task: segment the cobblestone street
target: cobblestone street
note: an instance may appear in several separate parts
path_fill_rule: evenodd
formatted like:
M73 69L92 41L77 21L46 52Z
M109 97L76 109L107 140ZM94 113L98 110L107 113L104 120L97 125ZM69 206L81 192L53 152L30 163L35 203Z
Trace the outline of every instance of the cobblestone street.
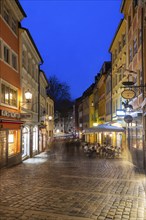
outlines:
M75 146L67 147L63 147L61 143L59 146L49 151L36 156L35 158L28 159L21 164L14 167L1 170L0 181L0 220L55 220L87 220L91 219L106 220L113 219L117 220L121 219L138 220L146 220L146 209L145 176L143 172L135 167L130 163L121 159L100 159L96 157L90 158L86 157L81 148Z

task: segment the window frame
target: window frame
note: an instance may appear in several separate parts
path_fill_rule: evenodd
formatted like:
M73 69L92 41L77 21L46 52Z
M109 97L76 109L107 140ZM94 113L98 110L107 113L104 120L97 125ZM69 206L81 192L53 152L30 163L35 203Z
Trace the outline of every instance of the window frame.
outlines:
M4 62L10 65L10 52L11 52L10 48L7 44L3 43L3 58ZM5 48L6 48L8 52L6 55L5 52ZM7 57L6 58L6 56L7 56Z
M12 50L11 57L11 66L16 70L18 70L18 55L13 51ZM14 66L13 62L14 60L13 59L15 56L15 62L16 62ZM16 65L16 66L15 67L15 65Z
M18 108L18 88L15 87L8 83L3 80L2 79L1 85L1 89L0 87L1 91L0 90L1 94L1 97L0 104L4 106L8 106L14 108ZM6 95L8 94L8 96L6 99ZM11 97L12 94L12 99Z

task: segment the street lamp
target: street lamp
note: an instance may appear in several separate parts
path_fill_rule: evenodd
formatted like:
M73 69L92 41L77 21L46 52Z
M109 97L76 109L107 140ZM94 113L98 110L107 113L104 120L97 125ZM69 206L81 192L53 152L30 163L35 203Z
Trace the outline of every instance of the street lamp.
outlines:
M24 94L25 98L26 101L22 102L20 102L20 107L24 106L26 104L31 103L32 98L32 94L29 90L28 88L27 92L26 90Z
M32 98L32 94L28 89L25 93L25 95L26 103L27 103L31 102Z
M52 116L48 116L49 121L51 121L53 117Z

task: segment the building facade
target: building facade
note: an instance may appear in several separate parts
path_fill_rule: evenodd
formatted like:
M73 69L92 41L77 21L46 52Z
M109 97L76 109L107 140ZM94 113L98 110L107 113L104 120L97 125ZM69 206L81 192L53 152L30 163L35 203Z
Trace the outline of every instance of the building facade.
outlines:
M124 115L118 112L122 112L123 108L122 102L126 101L122 98L123 85L122 83L128 79L128 75L124 73L124 68L126 68L126 55L127 51L126 42L126 23L125 19L122 19L119 24L109 50L111 54L112 60L112 72L111 70L112 78L112 124L117 126L120 127L126 127L126 124L124 120ZM124 151L126 147L127 146L125 137L125 133L116 133L116 136L114 137L116 145L121 147Z
M20 22L26 15L25 13L17 1L2 0L0 3L0 167L8 166L22 162L21 161L21 125L20 102L21 90L20 77L19 54L19 31L18 27Z
M39 152L38 140L39 132L39 66L43 61L39 52L32 38L28 29L24 28L20 28L19 30L20 40L20 65L21 87L21 95L22 99L20 104L21 112L21 113L24 118L22 118L23 123L22 130L22 158L24 159L28 157L32 157L33 156ZM26 91L30 91L32 95L32 97L31 102L26 102L25 97L25 93Z
M143 36L143 9L144 9L140 1L134 1L130 0L128 1L122 1L121 11L124 15L124 19L126 20L126 37L127 35L126 43L127 49L126 58L126 69L124 69L124 74L128 76L129 81L131 81L135 84L130 88L134 91L135 95L129 102L132 106L133 112L129 114L133 117L132 123L129 123L129 127L128 142L128 147L132 156L133 162L138 165L143 167L144 158L143 155L144 146L143 139L143 113L142 104L144 100L144 95L142 86L144 81L144 75L143 52L144 48L143 43L144 43Z
M40 69L39 76L39 152L41 152L45 150L47 146L48 131L47 122L48 109L47 96L47 89L49 85L49 83L46 77L44 72L41 70Z

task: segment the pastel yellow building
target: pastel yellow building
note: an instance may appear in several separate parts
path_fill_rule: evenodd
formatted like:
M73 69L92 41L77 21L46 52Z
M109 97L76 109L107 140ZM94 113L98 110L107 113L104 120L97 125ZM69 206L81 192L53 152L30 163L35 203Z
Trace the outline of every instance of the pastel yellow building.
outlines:
M124 100L121 95L121 94L123 90L123 84L122 86L123 81L127 81L127 77L126 73L124 76L124 72L123 69L125 68L126 64L126 23L125 19L122 19L118 27L110 47L109 52L111 53L112 57L112 105L112 124L117 126L120 127L125 127L126 125L123 119L123 115L117 115L117 111L121 111L123 108L122 103ZM112 138L113 140L113 145L122 146L120 147L125 148L126 143L125 142L125 133L120 133L116 132L118 133L114 133Z

